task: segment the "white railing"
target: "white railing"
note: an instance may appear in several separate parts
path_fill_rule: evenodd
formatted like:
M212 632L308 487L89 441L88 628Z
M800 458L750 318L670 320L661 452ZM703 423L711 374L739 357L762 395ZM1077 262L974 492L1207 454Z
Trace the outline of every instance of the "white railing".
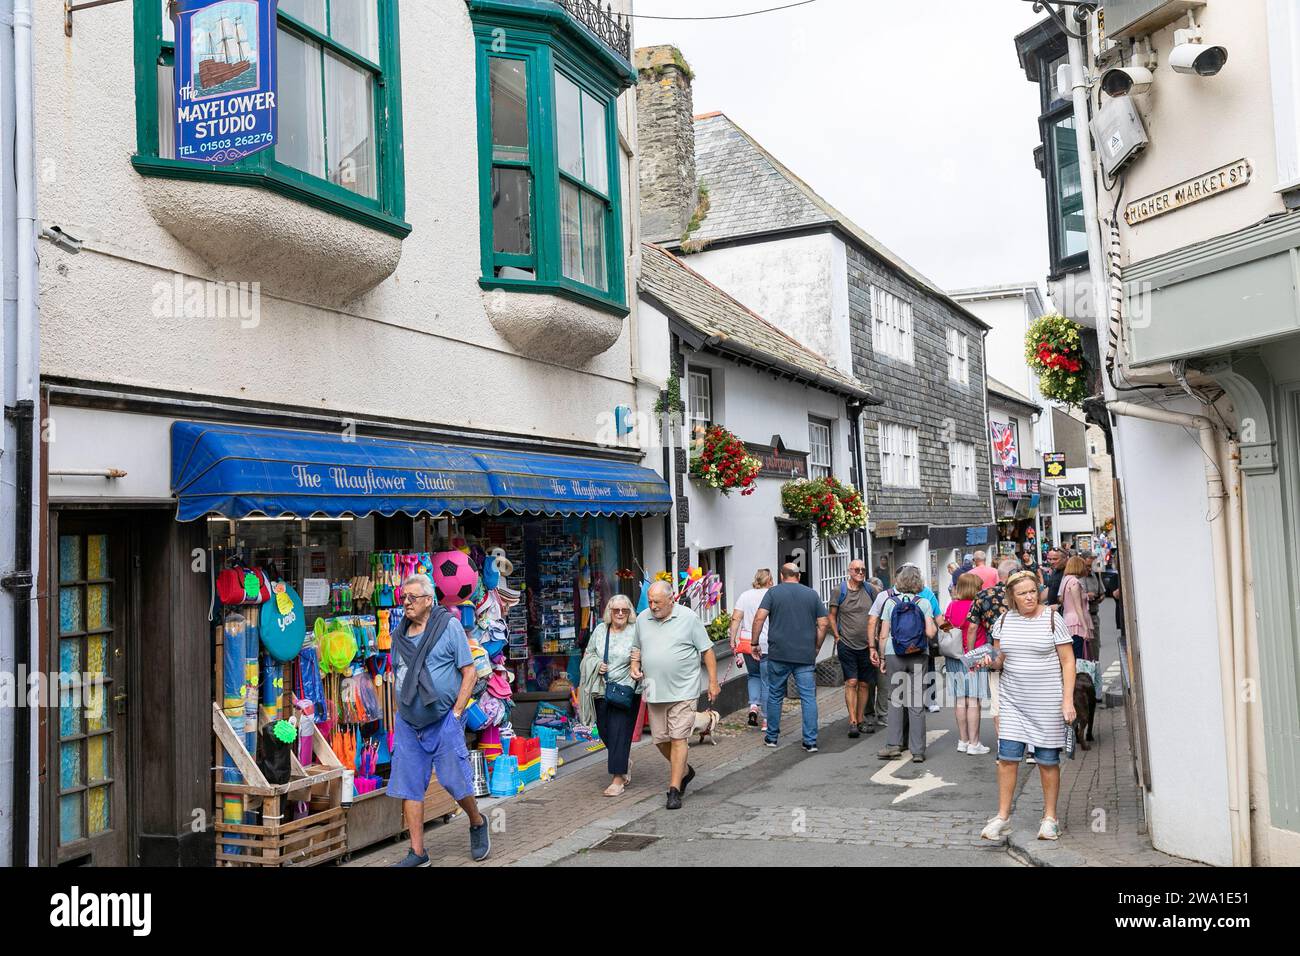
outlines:
M706 626L718 617L722 612L721 601L710 606L702 606L702 601L693 602L693 607L700 619Z
M847 580L850 557L849 540L848 535L841 535L833 538L817 541L818 559L818 579L817 583L819 594L828 605L833 597L838 594L841 584Z

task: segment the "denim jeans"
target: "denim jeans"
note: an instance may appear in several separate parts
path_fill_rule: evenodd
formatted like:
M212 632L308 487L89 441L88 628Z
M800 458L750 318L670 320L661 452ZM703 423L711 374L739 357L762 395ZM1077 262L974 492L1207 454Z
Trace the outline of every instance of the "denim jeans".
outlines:
M748 689L748 697L750 706L756 706L763 710L766 706L767 695L766 672L766 661L759 661L747 654L742 656L747 671Z
M766 741L775 741L779 738L782 702L784 698L788 677L793 674L801 703L803 744L815 745L817 740L818 720L815 679L815 664L793 664L766 659L768 688Z

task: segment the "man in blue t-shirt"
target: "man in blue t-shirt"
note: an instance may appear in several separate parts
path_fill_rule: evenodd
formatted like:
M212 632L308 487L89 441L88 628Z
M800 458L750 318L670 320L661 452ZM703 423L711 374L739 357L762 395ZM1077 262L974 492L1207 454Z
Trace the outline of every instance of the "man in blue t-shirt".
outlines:
M794 676L801 703L803 749L809 753L816 753L818 715L815 682L815 662L829 625L828 609L816 591L800 583L800 572L797 565L787 562L780 570L781 583L767 591L754 618L750 633L760 633L768 623L768 685L766 746L776 747L779 734L782 702L789 676Z
M473 791L471 766L465 740L464 713L477 677L466 633L457 617L435 604L432 581L424 574L412 574L401 584L404 617L392 633L392 652L396 660L396 687L400 704L394 723L391 771L387 795L402 800L405 823L410 833L411 849L397 867L426 867L430 861L423 848L424 798L432 775L466 812L470 823L471 858L478 863L486 859L491 849L487 821L478 810Z

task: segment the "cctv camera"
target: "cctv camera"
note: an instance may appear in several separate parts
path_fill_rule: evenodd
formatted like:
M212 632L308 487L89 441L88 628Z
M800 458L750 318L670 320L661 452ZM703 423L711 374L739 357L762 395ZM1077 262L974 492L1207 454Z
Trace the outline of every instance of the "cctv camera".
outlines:
M1176 45L1169 54L1169 65L1176 73L1206 76L1215 76L1226 63L1228 55L1226 47L1211 45L1205 45L1200 42L1187 42Z
M83 244L82 240L78 239L63 231L62 227L56 226L41 229L40 237L48 241L60 249L74 255L80 252Z
M1101 78L1101 88L1108 96L1115 97L1143 94L1149 90L1154 78L1150 70L1143 67L1132 66L1128 67L1117 67L1107 70Z

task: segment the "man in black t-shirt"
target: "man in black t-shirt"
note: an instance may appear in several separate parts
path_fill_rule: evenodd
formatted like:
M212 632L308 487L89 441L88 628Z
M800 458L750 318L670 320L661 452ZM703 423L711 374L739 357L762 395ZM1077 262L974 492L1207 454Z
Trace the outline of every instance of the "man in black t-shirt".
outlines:
M1062 548L1052 548L1048 554L1048 562L1051 569L1044 572L1044 583L1047 588L1047 605L1060 605L1059 592L1064 576L1064 571L1069 555L1068 549Z

